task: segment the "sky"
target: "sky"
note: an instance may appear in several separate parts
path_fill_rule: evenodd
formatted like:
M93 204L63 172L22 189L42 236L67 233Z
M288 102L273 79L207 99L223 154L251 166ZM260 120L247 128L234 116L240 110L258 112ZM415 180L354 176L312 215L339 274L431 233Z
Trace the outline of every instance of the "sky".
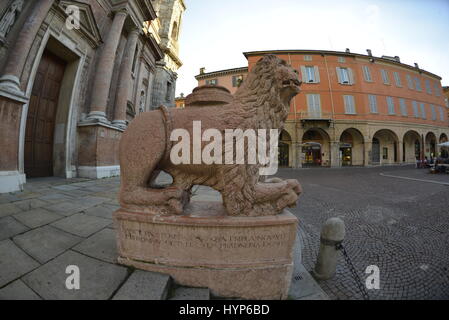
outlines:
M371 49L374 56L400 56L401 62L411 65L417 62L420 68L441 76L443 85L449 85L449 0L305 0L184 0L187 8L182 20L180 39L180 55L183 65L179 70L176 92L178 97L180 93L189 94L198 85L194 77L201 67L205 67L207 72L246 66L247 62L242 53L248 51L298 49L307 49L344 51L348 48L355 53L366 54L366 49Z

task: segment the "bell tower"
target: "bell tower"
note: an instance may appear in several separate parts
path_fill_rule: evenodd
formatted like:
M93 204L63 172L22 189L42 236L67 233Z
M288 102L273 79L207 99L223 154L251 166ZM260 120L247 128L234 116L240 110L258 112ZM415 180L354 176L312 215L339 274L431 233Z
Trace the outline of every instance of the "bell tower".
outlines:
M179 43L180 33L182 26L182 17L186 9L185 5L183 0L152 0L152 4L157 14L158 18L152 22L148 27L148 32L152 33L164 53L164 58L157 62L157 68L153 86L152 108L156 108L163 104L170 107L175 106L175 94L177 74L177 70L182 66L182 62L179 57Z

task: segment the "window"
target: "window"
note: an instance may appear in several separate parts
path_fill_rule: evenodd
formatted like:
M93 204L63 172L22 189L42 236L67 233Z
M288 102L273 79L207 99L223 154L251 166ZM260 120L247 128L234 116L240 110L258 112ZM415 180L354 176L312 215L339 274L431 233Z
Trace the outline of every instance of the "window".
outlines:
M209 79L207 80L206 81L206 85L216 85L218 84L218 80L216 79Z
M364 65L362 68L365 81L370 82L374 81L372 79L370 70L368 66Z
M419 78L417 77L415 77L415 86L417 91L422 91L421 84L421 82Z
M373 113L378 113L377 101L377 97L374 95L368 95L369 101L370 112Z
M171 82L167 82L166 89L166 95L165 99L166 101L170 101L171 100L172 92L172 84Z
M437 120L437 116L435 106L431 104L430 106L431 110L431 118L434 122L435 121Z
M436 82L434 88L436 95L437 96L441 96L440 86L439 86L438 82Z
M441 120L443 123L444 119L444 111L443 107L439 107L440 118L440 122Z
M411 77L408 73L406 76L407 82L409 89L412 89L413 91L414 87L413 82Z
M382 79L384 84L390 84L390 83L387 71L383 69L381 69L381 73Z
M317 66L301 66L301 70L303 81L303 82L308 83L319 83L320 81L319 70Z
M412 101L412 105L414 117L417 118L419 117L418 104L416 101Z
M424 103L420 103L421 113L421 115L422 119L426 119L426 114L425 105Z
M308 111L308 115L313 118L321 118L321 114L320 95L318 94L306 94L307 99Z
M395 114L395 110L393 98L391 97L386 97L388 109L388 114L393 115Z
M347 114L356 114L354 99L355 98L351 95L343 95L344 100L345 112Z
M402 116L407 116L407 108L405 100L402 98L399 99L400 109Z
M338 57L338 62L341 63L345 63L345 58L343 57Z
M305 55L304 57L304 61L312 61L312 56L310 55Z
M426 92L430 94L432 94L431 86L430 81L429 79L425 79Z
M351 85L354 84L354 79L352 69L348 68L342 68L338 67L336 68L337 72L338 82L341 84Z
M395 72L393 73L395 81L397 87L402 87L402 85L400 77L398 72Z
M233 87L240 87L240 86L243 81L243 76L241 75L236 75L238 76L233 76L232 79L232 83Z

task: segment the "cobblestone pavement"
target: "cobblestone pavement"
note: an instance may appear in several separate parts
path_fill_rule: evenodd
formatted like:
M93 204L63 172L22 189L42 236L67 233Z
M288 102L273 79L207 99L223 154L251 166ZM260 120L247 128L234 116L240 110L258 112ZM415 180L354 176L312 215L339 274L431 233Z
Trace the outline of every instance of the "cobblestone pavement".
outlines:
M394 167L351 168L282 169L277 175L284 178L297 178L303 186L303 193L300 198L299 206L291 211L300 219L300 233L304 248L303 255L303 263L309 272L313 269L319 245L319 237L322 224L330 217L339 217L344 220L346 227L346 237L344 245L363 282L368 275L364 273L367 266L376 264L380 270L380 290L369 290L370 299L449 299L449 184L449 175L434 175L423 169L416 169L411 166L392 166ZM336 275L333 279L319 282L331 299L363 299L344 260L340 258ZM426 182L418 180L434 181L438 183Z

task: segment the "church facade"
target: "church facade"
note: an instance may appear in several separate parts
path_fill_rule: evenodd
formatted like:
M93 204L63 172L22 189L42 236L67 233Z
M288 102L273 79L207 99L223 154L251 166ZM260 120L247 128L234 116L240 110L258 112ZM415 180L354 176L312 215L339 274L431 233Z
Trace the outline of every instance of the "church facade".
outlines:
M151 110L161 104L174 107L174 93L176 81L176 71L182 64L178 56L178 41L182 15L185 10L183 0L96 0L76 1L54 0L10 0L0 2L0 193L21 190L26 178L47 176L100 178L119 175L118 144L121 136L127 125L138 113Z

